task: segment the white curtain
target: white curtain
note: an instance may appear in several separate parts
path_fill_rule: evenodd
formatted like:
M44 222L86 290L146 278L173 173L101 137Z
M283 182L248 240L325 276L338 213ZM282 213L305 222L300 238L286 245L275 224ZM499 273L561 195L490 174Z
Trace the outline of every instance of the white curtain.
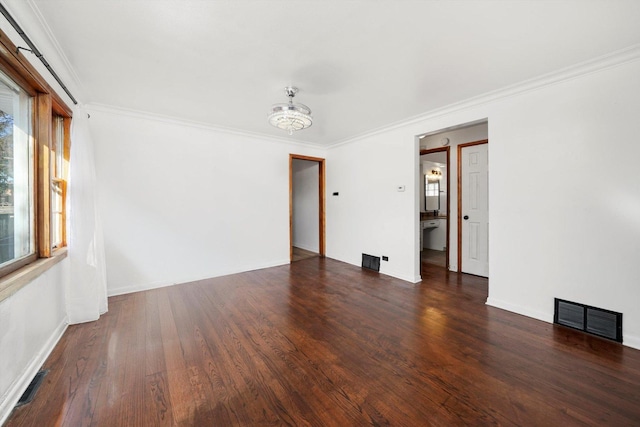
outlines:
M67 222L68 238L68 255L70 259L70 276L68 282L66 295L69 320L71 324L93 321L107 311L107 292L105 260L101 223L97 203L96 178L93 144L89 128L88 114L82 106L76 106L72 120L71 137L70 172L67 196L68 218Z

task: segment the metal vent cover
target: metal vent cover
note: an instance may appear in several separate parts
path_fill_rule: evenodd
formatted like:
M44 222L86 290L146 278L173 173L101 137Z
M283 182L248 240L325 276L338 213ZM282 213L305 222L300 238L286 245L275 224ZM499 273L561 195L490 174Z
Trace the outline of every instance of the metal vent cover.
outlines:
M29 403L33 400L37 392L49 370L40 370L34 377L29 385L17 403L15 407L19 407Z
M362 268L368 269L379 272L380 268L380 257L378 257L362 253Z
M598 335L614 340L618 340L617 335L618 326L617 319L619 313L611 313L603 310L590 308L586 308L586 315L587 319L586 326L586 331Z
M556 312L557 319L555 322L563 325L582 330L584 329L584 307L576 304L558 300Z
M554 323L583 331L595 335L616 341L621 343L623 341L622 336L622 313L616 312L555 298Z

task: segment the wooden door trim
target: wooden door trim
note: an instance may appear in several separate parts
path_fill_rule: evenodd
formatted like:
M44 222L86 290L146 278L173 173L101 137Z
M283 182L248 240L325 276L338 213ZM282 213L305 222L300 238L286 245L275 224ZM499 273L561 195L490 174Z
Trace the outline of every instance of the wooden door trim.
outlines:
M450 146L441 147L430 149L420 149L420 156L426 154L430 154L440 152L446 152L446 160L447 182L446 188L447 196L446 217L447 215L446 238L446 258L445 267L448 271L450 263L449 253L450 249L450 203ZM419 178L423 181L423 176ZM423 232L422 228L420 228L420 232ZM422 251L422 248L419 249ZM424 197L424 193L422 196Z
M289 154L289 230L290 262L293 261L293 159L312 161L318 163L319 175L319 254L323 258L325 255L325 197L325 159L321 158L295 154Z
M484 139L476 141L460 144L457 147L457 272L462 272L462 199L462 161L461 159L462 149L468 147L477 145L488 144L488 139Z

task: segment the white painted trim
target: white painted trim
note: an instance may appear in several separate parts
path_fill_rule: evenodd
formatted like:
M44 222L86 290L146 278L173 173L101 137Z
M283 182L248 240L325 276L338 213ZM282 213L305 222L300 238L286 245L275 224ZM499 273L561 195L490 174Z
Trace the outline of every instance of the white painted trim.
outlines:
M409 283L414 284L421 282L421 277L416 278L416 277L399 272L390 270L385 270L382 264L387 261L381 261L381 269L380 273Z
M289 139L281 137L238 129L212 125L206 123L179 118L137 110L97 103L90 103L85 105L86 109L90 112L95 111L107 114L136 118L189 127L246 137L255 138L288 145L296 145L306 148L310 147L324 150L327 146L315 142Z
M488 298L486 302L487 305L529 317L549 323L553 323L553 313L547 313L529 309L529 308L513 304L503 301L492 298Z
M72 65L54 34L40 10L33 0L27 0L26 2L31 9L37 20L39 25L43 30L46 36L54 48L58 57L63 63L66 70L73 80L73 81L77 88L81 91L83 95L86 94L86 90L75 69ZM80 102L77 96L76 99Z
M632 46L567 67L511 85L432 110L400 121L325 145L326 149L336 148L354 142L396 129L468 109L481 105L516 96L528 92L601 71L631 62L640 60L640 43Z
M53 350L68 327L68 319L65 317L61 323L57 326L49 338L28 365L22 373L9 388L7 392L0 402L0 426L4 423L11 414L16 404L20 398Z
M409 283L414 284L421 282L421 277L420 279L416 281L416 277L393 271L386 271L382 272L381 270L380 274L382 274L401 280ZM383 262L385 261L380 261Z
M312 248L311 246L296 244L292 246L294 246L301 249L312 252L317 253L319 253L319 249L316 247L317 248Z
M545 313L532 310L527 308L491 298L488 298L486 302L487 305L515 313L553 324L553 313ZM632 348L640 350L640 337L623 334L623 345Z
M623 332L623 345L636 349L640 350L640 337L636 336L628 336L630 335L625 336Z
M40 74L43 78L66 103L70 108L74 105L71 99L66 93L41 62L35 55L23 55L22 57L32 65ZM10 4L3 4L8 12L28 35L33 28L27 28L16 9L26 14L31 18L38 23L38 29L41 23L39 14L36 14L31 3L26 1L17 6ZM55 60L50 60L53 57L60 59L57 55L58 52L50 52L41 45L42 37L38 38L37 35L31 34L30 38L43 56L51 66L59 71L66 66L64 59L61 64ZM5 17L1 15L0 20L7 23L7 26L1 29L7 34L9 39L17 46L25 46L23 40L20 34L13 28ZM65 73L58 72L59 77L64 81L63 77ZM52 42L46 33L45 38ZM66 68L65 71L70 71Z
M140 117L174 123L187 126L197 127L240 135L256 137L278 142L292 144L300 144L307 147L311 146L315 148L326 149L334 148L398 128L446 115L527 92L600 71L640 59L640 43L567 67L508 86L454 103L359 134L351 136L332 142L322 143L300 140L292 140L261 133L223 127L165 116L96 103L91 103L86 106L98 109L111 109L125 115L127 113ZM87 95L86 89L72 66L36 4L34 0L27 0L26 3L54 49L56 55L60 60L76 86L83 95ZM11 5L6 5L9 12L16 15L11 9Z
M414 284L418 283L422 280L420 276L410 276L400 273L393 271L381 271L377 273L387 276L401 280L407 282ZM335 258L326 257L329 259L355 266L356 267L361 268L360 264L351 263L351 262ZM381 270L383 269L381 263ZM382 263L387 261L381 261Z
M198 281L235 274L238 274L246 272L290 264L290 260L286 259L252 266L248 266L244 268L236 269L223 272L214 276L198 277L189 277L181 278L171 282L156 282L126 286L122 286L113 288L108 288L108 297L155 289L165 287Z

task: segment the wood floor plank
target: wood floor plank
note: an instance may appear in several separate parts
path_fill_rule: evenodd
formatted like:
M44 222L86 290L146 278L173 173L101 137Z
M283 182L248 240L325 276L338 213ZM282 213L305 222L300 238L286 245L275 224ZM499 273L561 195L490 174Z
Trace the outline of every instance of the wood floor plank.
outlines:
M174 424L166 373L166 366L162 344L163 340L160 324L161 314L159 310L158 295L161 290L154 290L144 293L146 330L145 337L145 381L144 408L144 425L155 426L170 426Z
M183 354L177 329L173 310L165 288L158 295L159 310L162 314L160 318L160 322L163 340L163 350L167 368L166 376L173 418L177 425L194 425L197 412L196 402L194 401L191 384L188 371L183 358Z
M242 311L243 318L237 320L242 324L251 326L245 328L244 335L253 343L254 357L263 362L263 369L268 372L276 372L283 370L289 374L268 378L269 386L274 392L272 399L289 401L283 405L295 408L297 414L312 425L318 425L320 421L315 414L325 412L331 405L331 400L323 395L316 395L318 399L309 400L300 392L310 387L310 377L307 369L291 360L299 351L290 338L284 335L288 331L275 325L270 319L270 305L261 303L265 300L246 295L246 305ZM338 413L336 421L341 420Z
M14 416L18 421L23 410L33 411L39 415L35 420L30 416L25 417L26 421L22 424L15 425L40 425L37 420L42 419L52 420L52 425L88 425L95 407L95 398L100 388L100 379L104 373L105 366L101 355L105 350L105 344L109 331L115 327L115 323L108 320L104 322L94 322L70 326L43 366L49 373L39 391L39 397L31 404L19 409L14 412ZM120 310L119 303L114 303L112 307L112 318L116 318ZM48 391L49 385L58 385L54 394ZM64 387L58 386L64 383Z
M415 285L325 258L309 258L288 265L110 298L110 311L94 323L71 326L44 365L51 370L35 401L13 413L6 426L54 425L67 426L244 426L267 425L323 426L394 425L405 426L510 425L617 426L640 425L640 352L605 340L487 306L487 280L426 265L422 283Z

